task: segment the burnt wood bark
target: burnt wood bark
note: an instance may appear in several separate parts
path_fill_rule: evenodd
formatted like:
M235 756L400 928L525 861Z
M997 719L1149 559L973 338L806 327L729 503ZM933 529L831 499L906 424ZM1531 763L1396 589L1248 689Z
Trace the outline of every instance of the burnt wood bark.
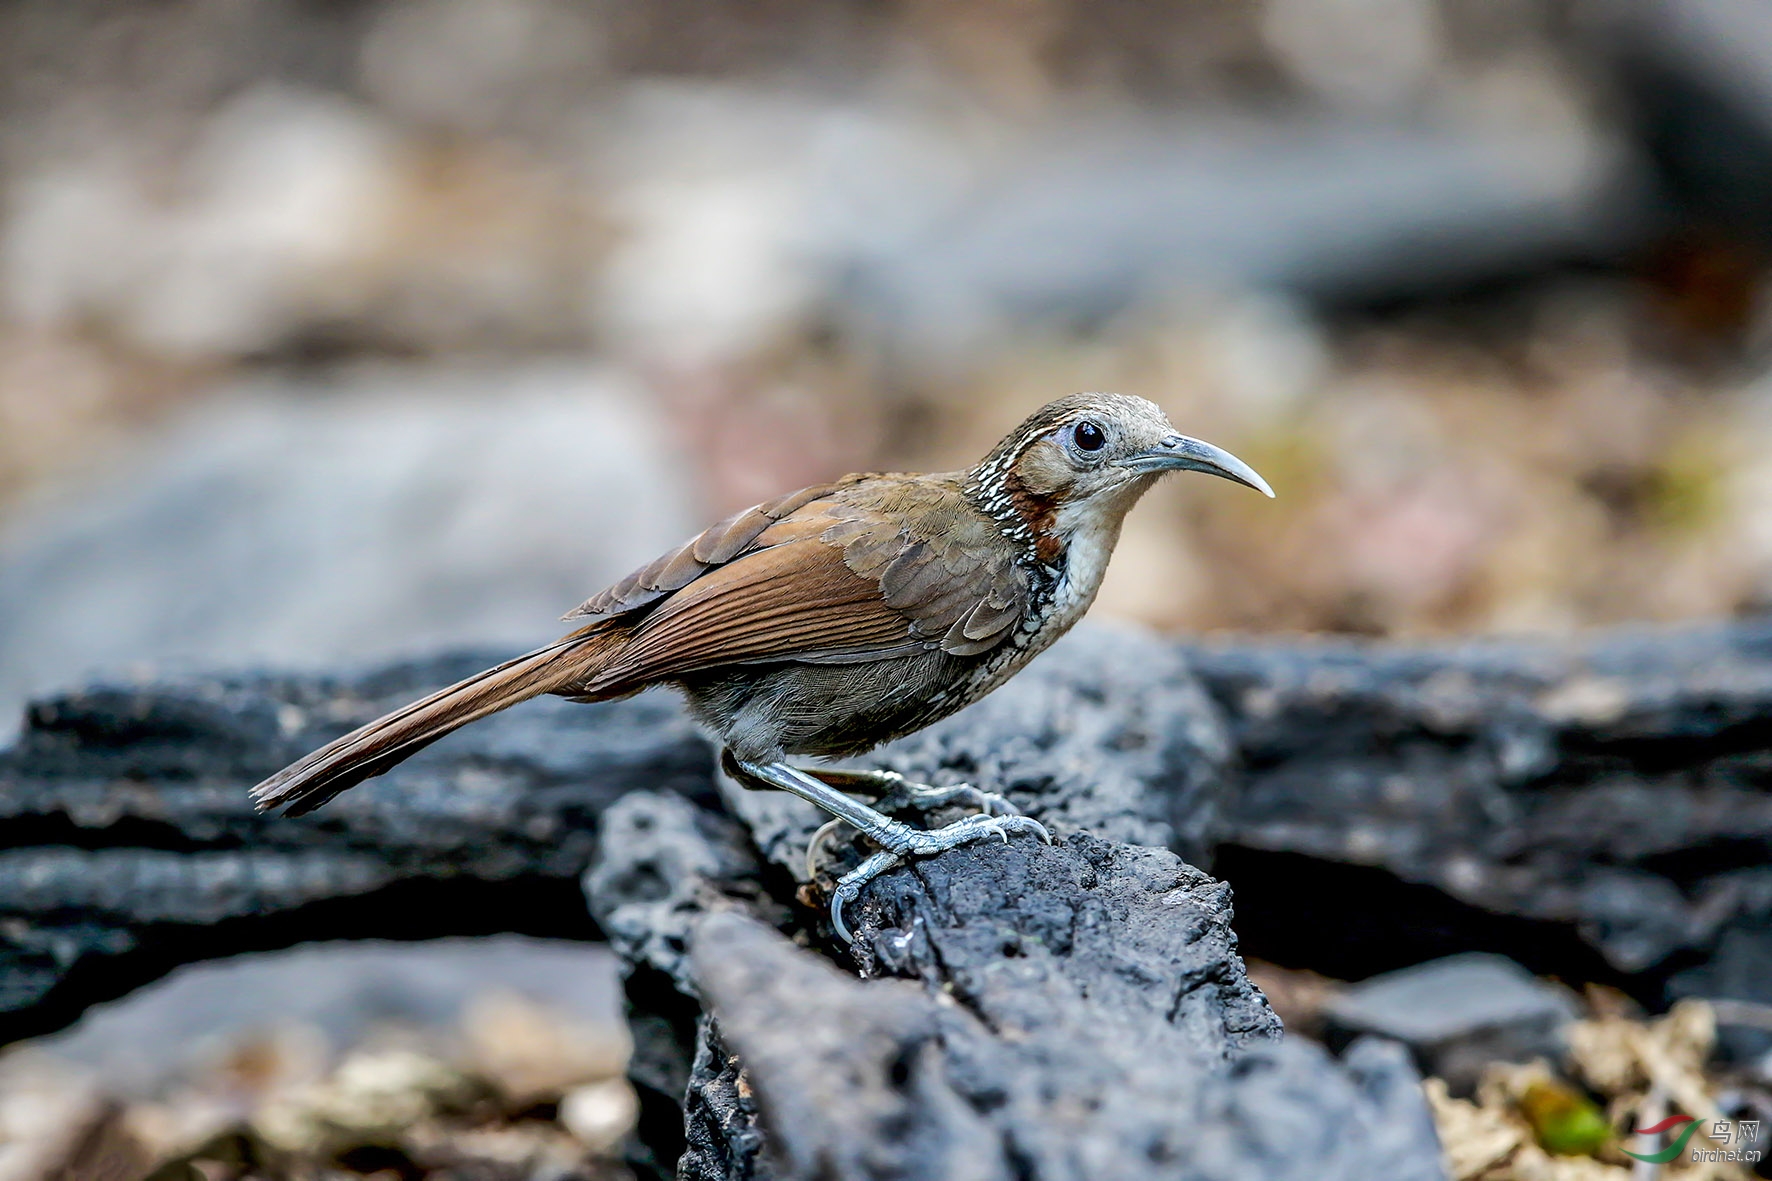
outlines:
M0 1037L45 1030L179 961L309 938L515 930L607 936L628 955L650 1150L662 1162L688 1147L691 1176L790 1176L813 1160L860 1168L832 1126L769 1140L768 1112L793 1110L805 1072L760 1030L795 1012L822 1029L891 983L896 1026L860 1025L832 1051L858 1071L856 1105L910 1103L878 1046L914 1043L932 1105L905 1118L940 1122L943 1157L887 1156L892 1169L969 1160L980 1144L1055 1176L1070 1165L1039 1145L1053 1113L1017 1090L974 1104L961 1083L984 1061L1008 1079L1056 1076L1083 1088L1137 1064L1104 1049L1099 1076L1062 1056L1069 1040L1192 1046L1202 1078L1243 1070L1334 1099L1347 1121L1376 1130L1395 1124L1393 1068L1305 1062L1300 1049L1266 1047L1208 882L1171 857L1150 887L1155 845L1228 869L1248 923L1268 938L1350 944L1375 923L1404 963L1444 949L1332 890L1310 874L1344 871L1443 900L1464 921L1515 922L1648 989L1772 928L1772 623L1598 633L1569 643L1497 642L1436 646L1241 641L1183 646L1104 628L1083 628L980 706L879 753L873 762L938 782L964 779L1001 792L1054 829L1058 846L961 849L882 879L853 913L864 936L859 961L829 944L817 910L796 898L798 859L817 815L777 793L745 793L715 778L712 752L666 696L593 707L541 700L463 731L304 821L255 816L243 791L270 769L379 712L487 662L481 653L340 677L249 675L94 688L35 704L18 744L0 755ZM1119 962L1076 933L1103 912L1169 943L1173 978ZM653 839L630 823L660 798L685 808ZM697 923L730 910L714 939L732 955L696 957ZM1103 1099L1161 1157L1175 1139ZM593 922L577 890L601 833L606 853L588 875ZM1159 1016L1140 1008L1145 991L1182 998ZM1453 935L1507 953L1490 927ZM803 998L747 982L801 981ZM1184 1156L1192 1175L1213 1176L1207 1156ZM1186 900L1146 914L1147 895Z
M1764 928L1772 914L1772 621L1754 620L1724 625L1607 631L1566 642L1491 642L1416 647L1340 642L1204 646L1191 650L1191 665L1223 710L1242 764L1237 786L1219 817L1215 842L1382 870L1492 914L1569 925L1619 973L1657 975L1708 953L1728 930Z
M690 1181L864 1177L1091 1178L1438 1178L1438 1147L1412 1068L1400 1047L1364 1043L1338 1064L1308 1042L1280 1042L1278 1022L1237 958L1227 888L1167 851L1073 834L1052 848L1029 842L957 849L881 878L865 947L832 947L816 908L780 905L779 869L739 855L730 823L679 797L637 792L608 811L598 859L585 883L594 908L627 965L648 1128L684 1123L682 1139L652 1143L640 1165ZM683 998L695 1003L694 1022L683 1021ZM680 1073L653 1073L666 1060Z
M640 786L712 798L712 753L672 701L649 697L594 710L549 699L459 734L311 819L295 821L257 815L243 792L259 778L335 734L484 664L485 653L403 664L357 676L244 675L194 678L159 684L102 686L33 704L18 743L0 754L0 1040L42 1032L182 961L317 938L406 937L514 929L540 934L595 935L575 885L590 855L598 815L611 801Z

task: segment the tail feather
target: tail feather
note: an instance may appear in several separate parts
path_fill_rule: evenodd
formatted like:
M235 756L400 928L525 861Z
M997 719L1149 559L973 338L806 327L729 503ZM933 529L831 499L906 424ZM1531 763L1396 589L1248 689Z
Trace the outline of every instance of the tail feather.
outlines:
M321 747L256 786L251 792L260 812L283 806L286 815L298 816L312 811L347 789L382 773L462 726L530 698L566 687L581 679L607 646L582 633L483 671L377 719Z

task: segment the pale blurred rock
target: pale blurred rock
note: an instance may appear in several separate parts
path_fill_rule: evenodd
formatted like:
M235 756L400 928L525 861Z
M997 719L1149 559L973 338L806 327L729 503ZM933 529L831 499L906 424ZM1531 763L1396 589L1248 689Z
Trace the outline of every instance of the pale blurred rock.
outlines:
M348 1056L330 1078L273 1099L254 1116L253 1127L274 1148L304 1156L320 1157L363 1144L396 1144L406 1128L443 1114L462 1111L483 1094L474 1079L435 1057L397 1047L378 1050L363 1049Z
M550 108L577 97L576 88L603 75L607 36L598 6L554 0L398 0L378 6L359 50L362 83L378 101L405 118L459 130L483 132L547 117Z
M632 1087L623 1079L618 1078L572 1089L560 1099L559 1120L573 1136L593 1152L608 1151L631 1129L638 1112L638 1104Z
M311 944L292 949L189 965L119 1001L94 1007L70 1030L32 1044L66 1068L102 1078L109 1095L143 1100L181 1087L250 1104L268 1094L319 1082L341 1054L390 1022L416 1032L443 1054L460 1055L467 1066L501 1081L500 1062L564 1076L558 1087L619 1072L625 1053L611 952L600 946L507 935L400 943L369 941ZM521 1035L494 1055L484 1051L485 1041L500 1034ZM558 1029L555 1044L543 1047L539 1039Z
M1327 999L1324 1006L1332 1040L1345 1042L1366 1034L1401 1040L1415 1052L1425 1071L1467 1091L1475 1084L1483 1066L1491 1061L1522 1061L1560 1051L1562 1031L1578 1015L1574 999L1561 989L1541 981L1505 957L1477 952L1444 958L1386 974L1347 987Z
M260 380L229 391L134 454L116 460L16 522L0 543L0 732L10 729L23 698L103 668L115 673L162 664L322 666L479 642L520 650L555 637L560 613L690 533L697 522L664 425L630 387L580 361L564 359L515 367L355 368L324 379Z
M24 179L13 194L16 210L0 239L0 296L30 322L101 320L140 344L177 354L248 353L273 347L286 337L288 323L318 313L350 263L370 248L374 233L385 220L395 170L387 130L371 112L326 94L265 85L250 89L219 109L198 132L194 145L180 162L183 182L172 201L154 193L151 177L130 168L126 156L86 160Z
M834 253L831 225L811 215L820 195L816 107L747 87L652 83L635 86L627 93L606 163L612 182L609 203L620 241L588 291L588 311L613 346L658 363L719 363L741 359L779 339L812 313L823 298Z
M95 1078L89 1073L25 1047L14 1047L0 1058L0 1181L39 1181L65 1162L85 1130L104 1115L105 1101Z
M476 1071L496 1083L502 1092L518 1105L554 1098L580 1084L599 1082L620 1074L628 1057L628 1040L614 1024L588 1022L540 1005L507 987L476 998L464 1014L462 1024L469 1057Z
M1429 81L1443 51L1440 6L1432 0L1269 0L1262 6L1261 27L1263 39L1289 71L1332 103L1360 107L1395 106L1416 94Z

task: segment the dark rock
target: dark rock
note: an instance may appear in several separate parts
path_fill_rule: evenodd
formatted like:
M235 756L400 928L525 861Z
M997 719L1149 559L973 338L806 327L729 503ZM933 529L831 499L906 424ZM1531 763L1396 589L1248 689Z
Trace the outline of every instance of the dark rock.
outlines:
M1375 977L1337 992L1324 1006L1330 1045L1345 1044L1362 1035L1376 1035L1409 1045L1425 1072L1446 1080L1456 1092L1468 1093L1475 1087L1483 1065L1496 1061L1526 1062L1536 1057L1557 1058L1564 1048L1560 1029L1579 1014L1573 996L1536 978L1504 957L1474 953L1442 959Z
M1104 628L1081 629L981 705L881 753L877 761L940 781L963 777L1004 792L1059 833L1080 830L1197 853L1212 829L1220 846L1373 868L1485 913L1577 931L1627 976L1703 955L1725 928L1772 917L1772 765L1761 752L1772 726L1772 623L1716 627L1606 633L1572 644L1491 643L1420 648L1353 643L1240 644L1185 648ZM31 1006L96 949L138 945L146 928L261 918L425 882L569 882L585 868L601 810L630 789L650 787L710 798L712 753L668 694L592 708L541 700L467 729L302 821L258 817L242 792L251 782L358 721L497 657L486 653L400 666L356 677L241 676L91 690L38 704L17 747L0 755L0 819L8 836L0 870L13 883L0 927L0 955L16 968L0 1002ZM738 793L730 804L774 863L795 873L816 813L780 793ZM1297 939L1343 940L1334 915L1308 923L1266 911L1250 916ZM1534 970L1582 969L1524 958Z
M1254 1041L1278 1037L1280 1022L1244 973L1230 926L1230 890L1166 850L1129 846L1077 834L1050 848L1028 838L966 846L883 877L856 913L868 974L920 979L930 991L942 991L981 1017L1000 1036L1069 1038L1088 1043L1117 1035L1159 1056L1220 1059Z
M696 1056L692 1072L693 1084L687 1088L684 1115L685 1147L672 1176L699 1181L774 1181L776 1174L765 1151L766 1138L760 1123L760 1111L743 1064L726 1046L712 1017L704 1017L696 1041Z
M783 909L767 899L758 880L762 870L743 830L729 818L698 807L683 797L637 790L614 803L603 815L596 860L584 876L584 889L594 916L624 962L663 972L685 995L695 993L686 957L693 927L702 914L724 906L749 904L753 909Z
M1674 997L1697 997L1713 1002L1716 1010L1719 1047L1727 1059L1737 1064L1759 1066L1763 1075L1772 1079L1772 928L1763 925L1733 927L1723 933L1713 957L1706 963L1675 975L1668 988Z
M42 1052L101 1074L107 1095L152 1096L275 1027L295 1025L318 1034L334 1054L358 1045L374 1030L390 1022L440 1038L457 1034L471 1005L489 993L515 993L598 1029L611 1030L620 1017L615 994L616 959L605 946L500 935L482 938L397 942L381 940L307 944L293 949L232 957L188 965L118 1001L93 1007L71 1029L33 1043Z
M1238 1178L1440 1178L1439 1148L1415 1077L1403 1052L1363 1043L1342 1068L1307 1042L1271 1042L1271 1016L1251 1047L1227 1062L1224 1042L1208 1050L1163 1015L1161 995L1130 1010L1120 1004L1133 990L1075 1008L1080 993L1050 976L996 987L1036 998L1035 1006L1071 1018L1057 1025L1003 1026L967 999L906 980L859 981L835 970L762 926L732 913L707 918L697 931L697 977L717 1017L721 1036L740 1054L767 1133L768 1176L787 1178ZM683 1178L730 1177L729 1173L684 1171ZM1121 879L1107 888L1137 891L1141 886ZM1189 912L1202 900L1191 897L1177 908Z
M729 822L680 797L637 792L604 813L597 858L585 881L599 920L628 959L627 1000L638 1044L635 1074L648 1152L634 1155L649 1175L663 1175L678 1151L677 1177L694 1181L808 1177L1271 1177L1439 1177L1438 1149L1413 1071L1403 1052L1363 1043L1344 1068L1305 1043L1277 1044L1278 1020L1244 974L1231 932L1228 890L1171 853L1075 834L1051 848L1028 839L963 847L882 876L857 909L862 977L838 970L813 946L850 965L852 953L819 940L820 913L783 902L792 880L745 857Z
M760 1141L754 1126L754 1105L737 1090L739 1068L708 1027L687 960L695 924L709 912L740 907L785 921L786 909L763 892L761 866L738 823L681 797L639 790L614 803L603 815L595 861L583 878L591 911L621 957L624 999L633 1044L628 1075L639 1100L638 1141L629 1154L629 1165L646 1178L676 1176L675 1161L687 1153L707 1176L751 1177Z
M84 922L40 923L14 915L0 920L0 1013L34 1014L46 1005L73 965L91 957L111 957L130 952L138 946L135 937L127 930Z
M591 708L544 700L467 729L304 821L253 815L243 789L270 770L365 718L489 661L476 655L352 678L236 677L78 693L38 706L18 747L0 756L0 998L17 1007L7 1033L67 1020L84 1003L135 982L125 973L89 971L96 959L152 965L314 937L596 930L581 904L562 900L604 839L587 881L597 919L623 954L643 1113L636 1162L662 1175L687 1147L692 1175L738 1177L828 1160L831 1169L970 1168L1036 1175L1111 1175L1145 1152L1135 1176L1357 1175L1411 1175L1426 1119L1389 1051L1357 1044L1344 1068L1297 1046L1268 1044L1274 1019L1242 975L1220 886L1167 853L1114 842L1163 840L1192 851L1215 829L1220 853L1280 856L1367 873L1486 915L1539 924L1565 947L1581 934L1624 976L1700 961L1725 932L1762 930L1772 909L1772 761L1772 624L1734 626L1604 634L1566 647L1503 642L1421 649L1358 644L1252 644L1191 648L1083 629L984 704L879 756L901 770L1003 790L1062 839L970 846L885 874L851 910L864 941L855 955L829 942L817 893L796 892L797 865L816 816L785 795L714 790L712 752L666 695ZM1317 947L1391 920L1382 906L1350 916L1341 898L1292 888L1271 894L1265 929ZM720 911L763 921L804 949L735 936L733 963L694 960L697 922ZM835 1124L793 1114L825 1102L902 1116L920 1137L845 1145ZM794 1062L768 1031L779 1028L860 1072L838 1080ZM831 976L818 953L866 977ZM1145 1091L1172 1097L1161 1110L1138 1106ZM786 980L811 990L791 1004Z
M1208 856L1221 806L1231 787L1232 750L1224 719L1191 672L1183 653L1174 645L1138 628L1096 625L1077 630L1015 678L967 711L881 749L867 761L925 782L963 781L1004 795L1059 836L1079 831L1132 844L1168 847L1194 861Z

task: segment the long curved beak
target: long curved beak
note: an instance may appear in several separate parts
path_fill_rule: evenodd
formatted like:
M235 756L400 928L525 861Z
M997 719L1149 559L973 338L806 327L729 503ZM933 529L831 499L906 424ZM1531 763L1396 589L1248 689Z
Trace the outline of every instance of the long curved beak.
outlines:
M1273 499L1274 493L1265 480L1247 464L1223 449L1201 440L1173 433L1156 446L1118 461L1118 465L1142 472L1158 472L1172 470L1190 470L1221 477L1257 490Z

